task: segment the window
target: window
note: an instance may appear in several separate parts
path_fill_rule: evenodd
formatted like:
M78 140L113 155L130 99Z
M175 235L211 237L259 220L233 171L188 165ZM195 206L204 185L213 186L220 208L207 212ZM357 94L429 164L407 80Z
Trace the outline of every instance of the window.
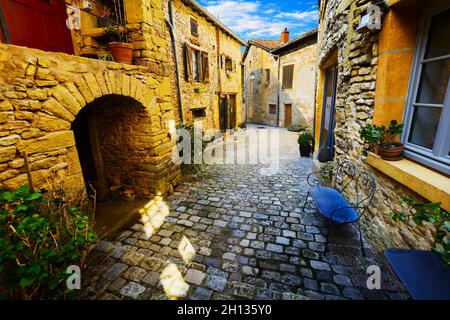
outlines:
M208 53L204 51L200 50L195 46L195 47L186 43L185 48L185 63L186 77L186 81L190 82L192 81L205 83L209 83L209 64Z
M230 75L234 70L234 65L233 61L230 57L226 56L225 57L225 71L227 75Z
M193 119L194 118L202 118L206 117L206 109L204 108L194 108L196 109L191 109Z
M198 37L199 36L198 29L198 23L195 19L191 18L190 21L191 31L191 35Z
M283 66L283 70L282 87L284 89L292 89L293 83L293 77L294 65L285 65L287 66Z
M445 9L435 10L426 15L419 36L416 53L405 112L405 128L402 138L406 148L405 154L409 157L446 173L450 175L450 86L449 82L450 72L450 25L450 8L448 4Z
M265 85L269 85L270 83L270 69L265 69L264 72Z
M269 114L276 114L277 108L276 104L269 104Z

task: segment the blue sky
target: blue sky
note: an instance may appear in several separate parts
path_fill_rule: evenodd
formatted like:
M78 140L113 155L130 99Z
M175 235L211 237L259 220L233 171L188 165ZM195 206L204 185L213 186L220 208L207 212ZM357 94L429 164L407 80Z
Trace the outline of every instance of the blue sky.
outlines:
M286 27L290 30L291 39L300 35L316 27L318 20L318 15L317 0L301 0L297 1L281 0L198 0L199 3L246 41L253 38L266 39L280 39L282 30Z

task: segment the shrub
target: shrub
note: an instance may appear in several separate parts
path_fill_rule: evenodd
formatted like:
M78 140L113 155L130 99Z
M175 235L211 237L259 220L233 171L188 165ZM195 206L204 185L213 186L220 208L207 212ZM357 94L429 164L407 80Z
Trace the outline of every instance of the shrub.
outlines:
M394 140L396 136L400 134L403 130L403 124L398 124L396 120L391 120L391 121L388 127L382 125L380 126L369 124L359 130L360 138L369 146L368 151L374 151L374 147L378 145L388 148L391 147Z
M66 298L70 292L66 287L66 280L69 275L65 272L69 265L77 265L82 267L90 248L97 238L86 216L77 208L70 205L63 190L33 192L25 185L14 192L4 191L0 193L0 293L4 298L17 299L59 299Z
M307 122L306 124L305 122L303 123L290 125L287 129L288 131L295 132L301 132L309 130L309 126Z
M434 203L418 203L416 199L412 197L401 197L400 199L402 203L406 205L409 208L404 212L392 211L391 216L392 219L400 221L406 221L411 218L417 225L421 225L425 222L431 223L434 228L434 242L432 250L438 254L444 262L446 268L450 266L450 213L441 208L441 203L438 202Z
M307 131L303 132L301 132L298 137L297 141L300 146L312 145L313 137L311 132Z

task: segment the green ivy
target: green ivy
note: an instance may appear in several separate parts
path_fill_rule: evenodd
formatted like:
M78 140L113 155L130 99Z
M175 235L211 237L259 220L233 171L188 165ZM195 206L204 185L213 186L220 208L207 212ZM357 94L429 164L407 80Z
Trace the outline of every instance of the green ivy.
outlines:
M410 218L418 225L423 225L423 222L430 222L434 227L434 242L432 250L438 254L444 262L446 268L450 266L450 213L441 208L441 202L431 203L418 203L416 199L412 197L405 197L400 198L402 203L408 206L406 212L392 211L391 218L397 221L405 222Z
M3 298L18 299L39 299L43 298L56 299L66 298L69 292L66 287L66 280L69 275L65 272L69 265L77 265L81 266L91 245L97 241L97 236L93 231L87 216L82 214L80 210L69 206L65 198L64 190L58 190L49 197L45 197L46 191L33 192L25 185L15 191L4 191L0 193L0 293Z

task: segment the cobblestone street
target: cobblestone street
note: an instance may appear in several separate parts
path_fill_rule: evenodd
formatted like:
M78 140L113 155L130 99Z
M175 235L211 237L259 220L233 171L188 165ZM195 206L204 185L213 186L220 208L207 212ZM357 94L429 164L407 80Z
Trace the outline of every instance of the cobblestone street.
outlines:
M163 199L154 199L146 208L143 223L138 223L122 233L113 241L102 241L97 245L89 268L82 276L83 283L82 298L101 299L294 299L402 299L408 298L400 289L379 255L366 243L366 258L361 255L357 230L350 225L330 231L329 252L324 255L326 230L324 221L311 205L305 212L301 211L307 187L306 178L311 166L311 158L300 158L296 140L297 134L280 129L280 152L282 156L280 170L272 175L265 176L260 174L260 165L228 165L208 166L196 175L186 177L171 196ZM367 290L367 268L370 264L381 267L381 290Z

